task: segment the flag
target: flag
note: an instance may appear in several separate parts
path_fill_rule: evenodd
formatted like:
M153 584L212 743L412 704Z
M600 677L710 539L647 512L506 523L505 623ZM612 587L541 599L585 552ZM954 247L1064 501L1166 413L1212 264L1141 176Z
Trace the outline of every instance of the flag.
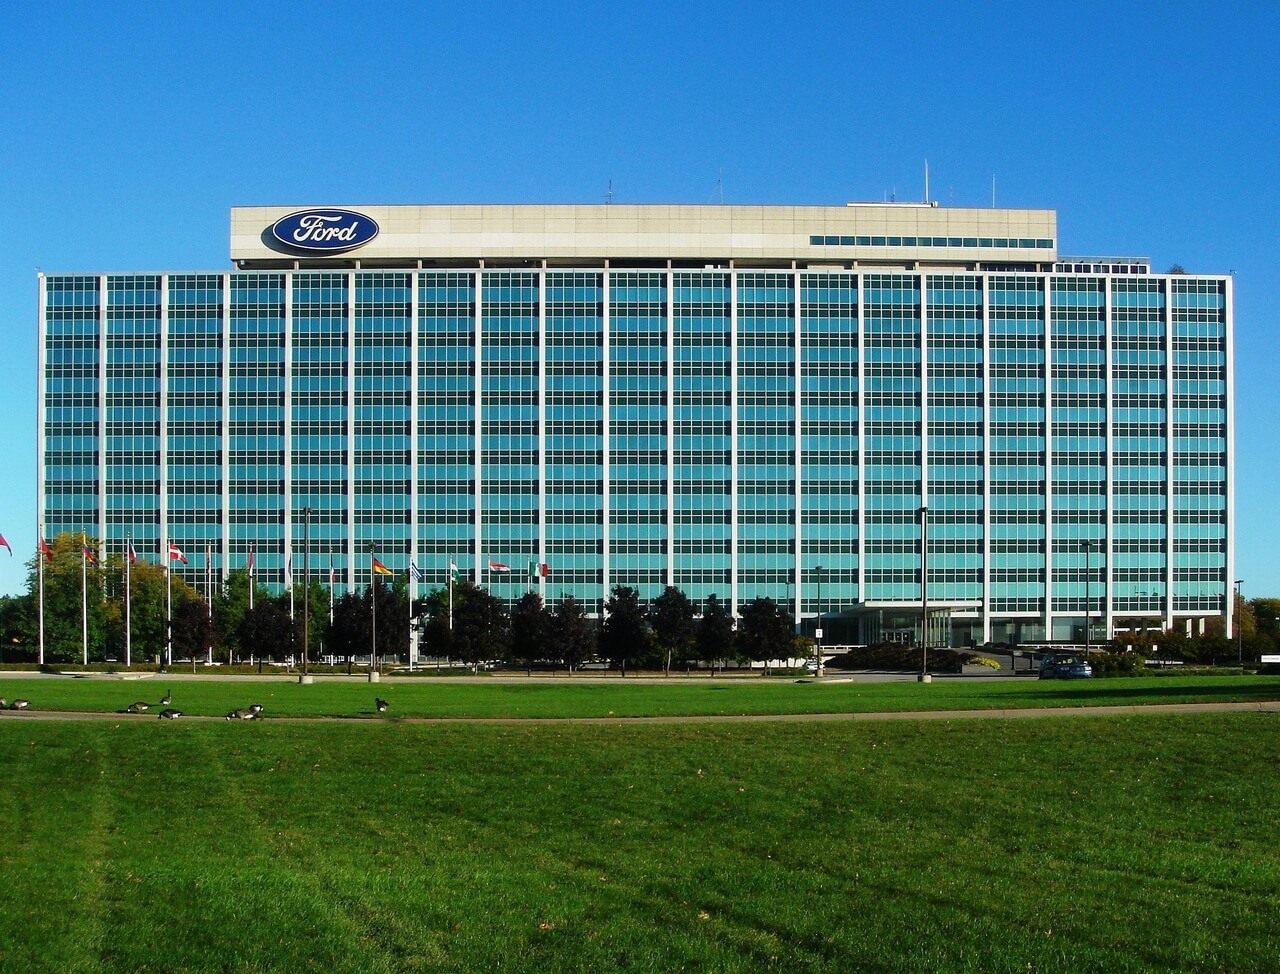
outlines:
M291 551L286 555L285 578L285 584L292 587L292 568Z
M12 550L8 542L1 533L0 536L0 545L2 545L8 550L11 557L12 557Z
M52 549L42 536L39 537L39 546L40 550L44 555L48 563L52 564L53 560L53 551Z
M130 539L127 543L127 558L130 565L136 564L137 557L135 549Z
M450 560L449 564L450 578L453 583L458 583L460 580L460 570L454 561Z
M510 566L504 563L490 560L488 563L488 567L491 572L504 573L510 573Z
M538 577L538 561L530 561L528 564L528 577L531 582L536 581Z
M546 563L542 563L540 567L540 574L543 579L549 578L549 565Z
M374 574L383 575L391 575L394 573L378 560L375 557L372 561L372 570Z
M247 570L248 574L252 579L254 572L254 550L251 546L248 551L247 564Z
M187 559L177 544L171 542L169 545L169 561L177 560L180 561L184 564L189 564Z
M82 553L85 560L88 564L97 565L96 556L94 552L87 543L82 545Z
M329 582L331 590L335 583L335 571L332 556L330 554L329 575Z
M409 569L409 573L414 582L421 582L423 579L423 574L420 568L416 565L416 560L411 558Z

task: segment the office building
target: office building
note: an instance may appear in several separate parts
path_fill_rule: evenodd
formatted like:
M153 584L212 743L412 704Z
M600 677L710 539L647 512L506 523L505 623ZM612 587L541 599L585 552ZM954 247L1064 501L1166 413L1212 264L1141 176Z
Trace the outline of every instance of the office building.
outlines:
M1054 211L873 204L844 206L472 205L232 208L230 271L40 275L39 517L46 535L72 530L155 554L171 538L187 552L192 580L203 579L206 547L218 574L244 566L253 548L258 579L278 586L299 562L305 510L309 509L310 570L345 586L368 584L369 551L401 573L415 557L428 587L444 583L451 557L466 575L510 598L529 588L529 563L549 601L571 593L596 611L614 584L634 585L648 599L671 583L699 602L714 593L738 606L760 595L789 603L808 629L822 612L828 643L916 638L926 594L935 644L1080 639L1088 615L1095 639L1129 625L1198 627L1232 608L1232 280L1220 275L1152 273L1147 259L1060 257ZM921 591L921 535L927 517L927 594Z

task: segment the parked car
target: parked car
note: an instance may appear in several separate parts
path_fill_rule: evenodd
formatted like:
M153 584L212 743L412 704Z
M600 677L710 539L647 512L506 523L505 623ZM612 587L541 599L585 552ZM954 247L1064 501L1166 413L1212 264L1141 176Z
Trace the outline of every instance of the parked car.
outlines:
M1039 679L1058 679L1091 678L1093 674L1091 665L1083 656L1076 654L1067 654L1060 653L1047 655L1041 659L1039 674Z

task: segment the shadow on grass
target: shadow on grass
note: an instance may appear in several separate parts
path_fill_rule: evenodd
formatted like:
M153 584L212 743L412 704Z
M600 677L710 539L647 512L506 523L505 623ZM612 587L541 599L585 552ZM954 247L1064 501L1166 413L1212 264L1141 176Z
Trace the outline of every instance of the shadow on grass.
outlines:
M1082 704L1093 702L1105 705L1108 701L1159 702L1215 701L1270 700L1280 696L1280 684L1271 681L1255 686L1241 685L1237 683L1223 686L1206 685L1178 686L1165 686L1145 681L1140 685L1117 685L1108 679L1093 683L1082 681L1068 685L1056 684L1034 695L1030 693L1019 695L1031 699L1059 700ZM1000 697L993 693L992 699Z

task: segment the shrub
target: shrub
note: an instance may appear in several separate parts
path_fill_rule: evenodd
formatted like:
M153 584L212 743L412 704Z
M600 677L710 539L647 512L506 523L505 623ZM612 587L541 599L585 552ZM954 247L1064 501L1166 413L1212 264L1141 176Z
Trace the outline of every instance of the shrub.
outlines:
M973 656L964 660L965 665L973 665L984 666L996 670L1001 669L1001 664L997 661L988 657L978 656Z
M1145 659L1136 652L1101 652L1089 654L1089 659L1094 675L1099 677L1128 676L1140 675L1146 672Z

